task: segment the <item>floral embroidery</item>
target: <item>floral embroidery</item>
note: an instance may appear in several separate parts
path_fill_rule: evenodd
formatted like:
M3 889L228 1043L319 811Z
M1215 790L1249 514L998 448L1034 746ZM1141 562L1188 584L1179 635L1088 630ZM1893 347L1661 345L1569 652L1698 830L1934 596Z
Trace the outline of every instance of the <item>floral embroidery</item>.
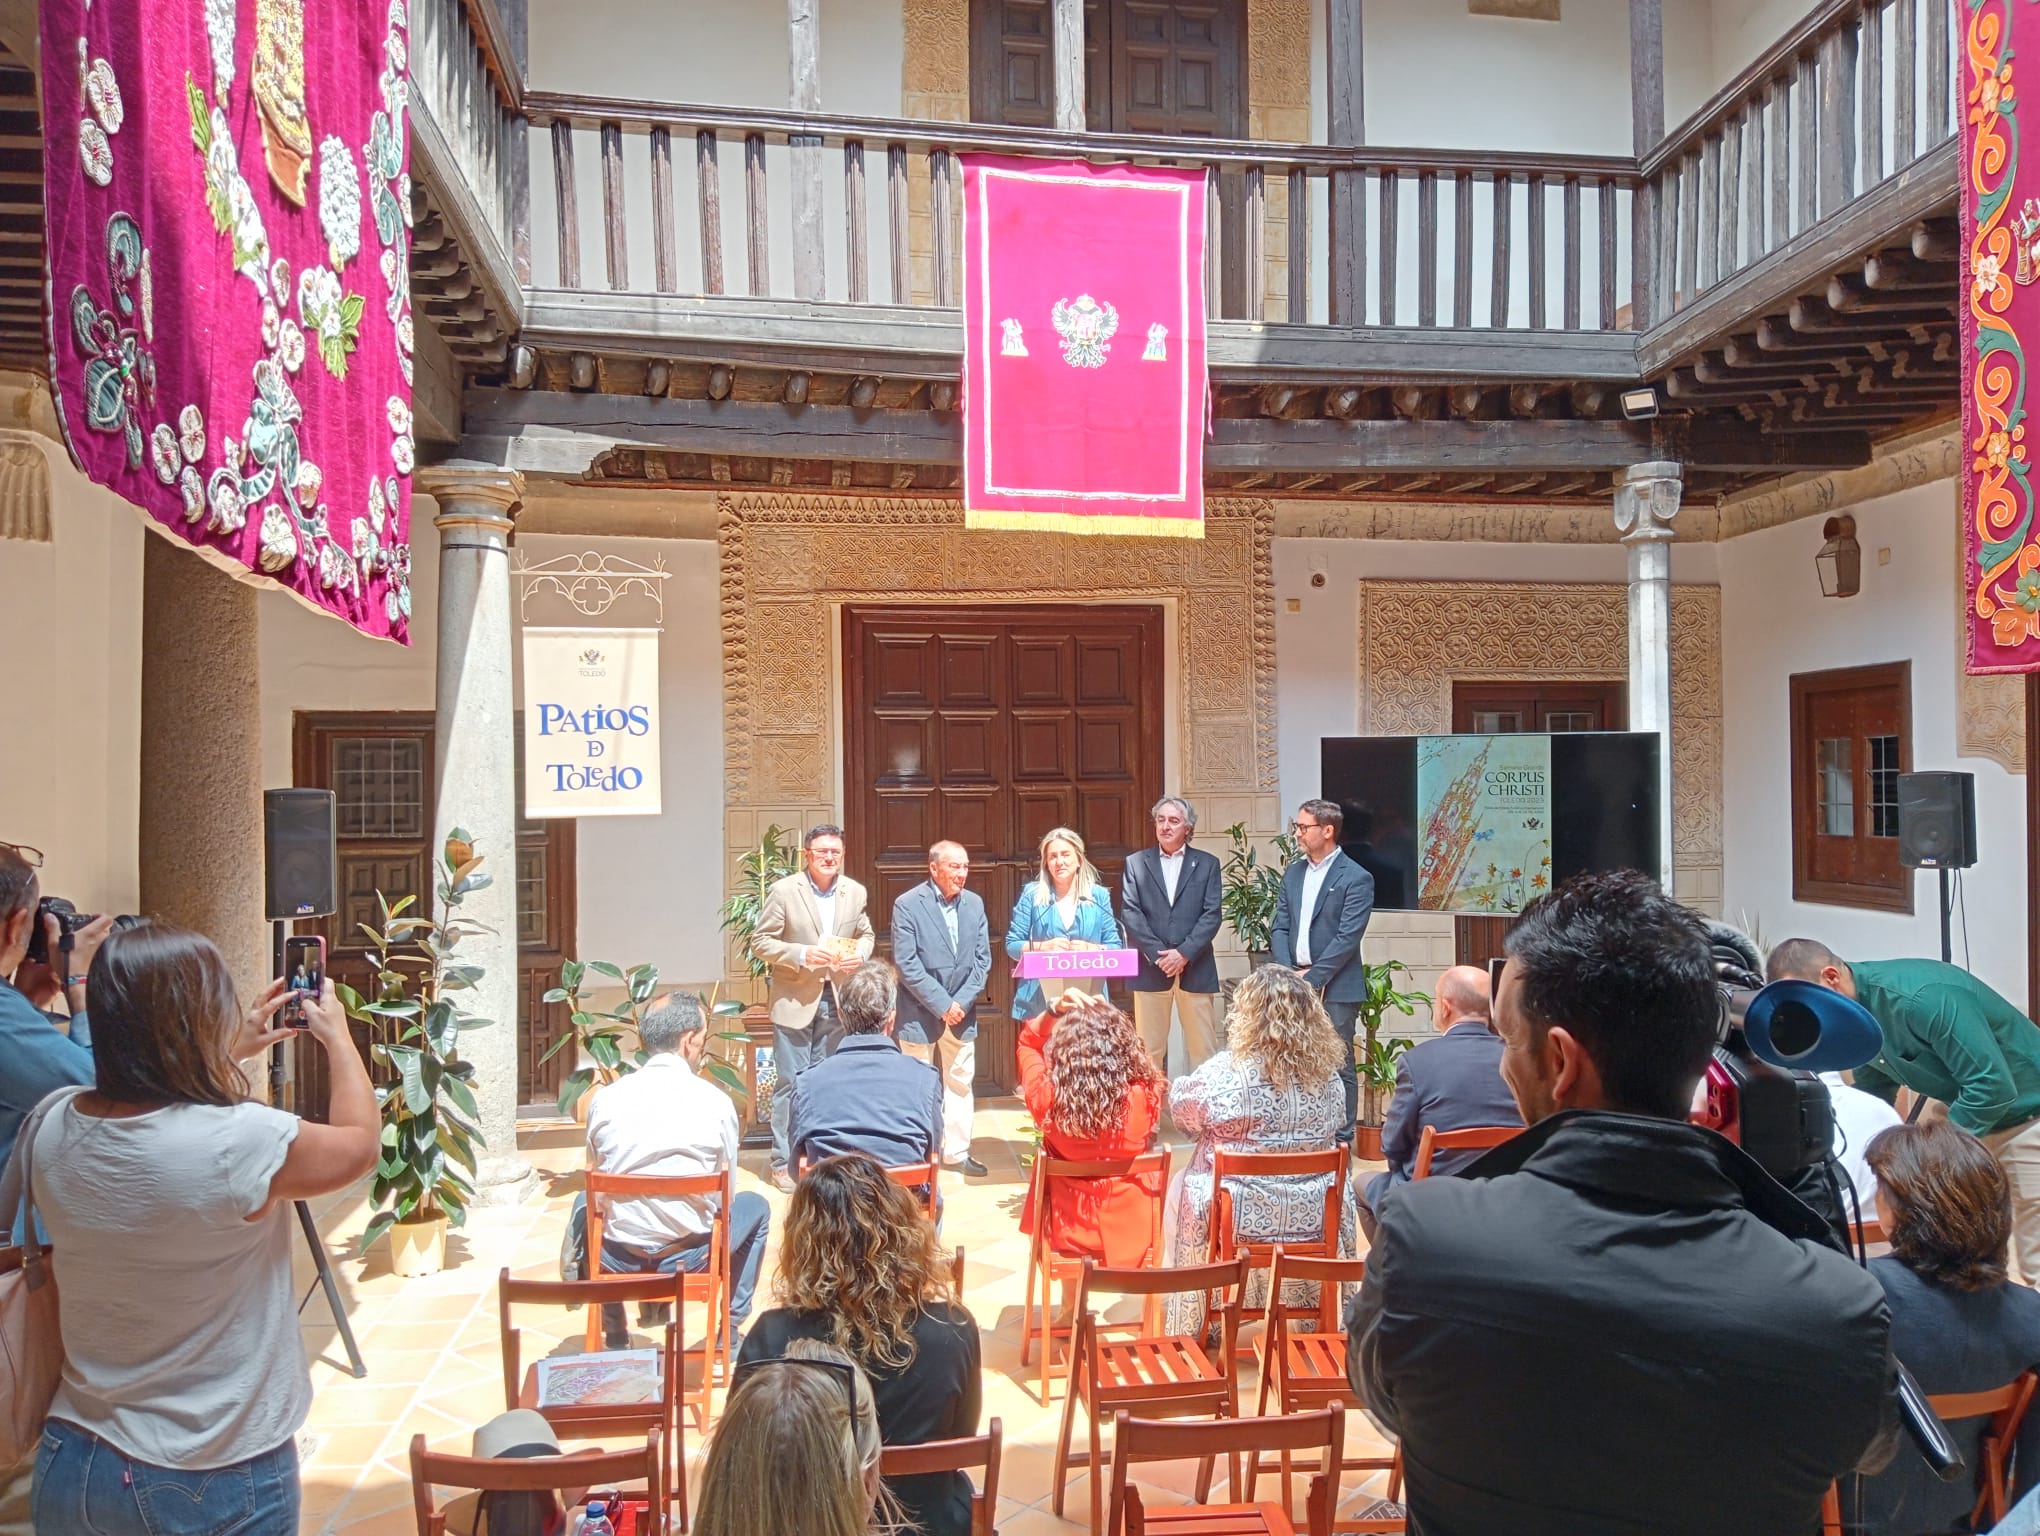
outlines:
M124 107L117 79L109 62L104 57L94 60L85 77L85 93L92 110L107 134L117 134L124 120Z
M273 573L283 570L297 558L299 547L296 529L290 514L281 506L273 504L264 506L260 528L260 548L258 560L263 569Z
M142 266L143 254L139 225L126 213L115 213L107 227L107 259L116 311L100 309L86 285L75 287L70 304L75 346L87 360L84 383L87 424L97 431L122 433L126 441L126 461L131 470L142 464L144 445L141 413L154 407L155 362L132 323L136 305L128 287Z
M294 374L300 371L306 356L306 344L303 331L294 320L284 319L280 322L276 351L279 359L290 373Z
M272 180L284 198L301 207L306 203L306 178L313 145L306 113L305 29L304 0L255 0L256 40L251 73L252 90L260 112L265 158Z
M204 482L198 470L188 464L180 475L179 488L187 521L196 522L205 513L206 501Z
M309 266L300 274L298 294L299 310L306 326L316 333L321 361L336 379L346 378L349 355L356 349L365 300L361 295L343 295L338 276L327 267Z
M390 396L388 403L388 421L393 434L392 457L399 474L410 475L414 466L414 447L412 435L412 414L409 404L399 396Z
M158 423L150 437L150 449L154 470L159 480L166 485L174 485L179 478L182 462L177 433L168 423Z
M360 253L361 195L360 179L348 145L337 136L328 136L320 145L320 219L332 266L337 271Z
M81 161L85 174L98 186L105 187L111 183L113 166L111 146L103 129L91 119L83 119L79 129L79 142Z
M269 495L279 484L287 488L295 484L300 462L300 449L295 425L302 419L302 409L282 369L274 360L265 360L254 365L257 394L243 432L247 456L259 469L247 475L239 488L243 503L253 503Z
M204 457L206 438L202 414L196 404L187 404L179 414L177 430L180 450L185 461L189 464L196 464Z
M230 89L235 75L235 48L237 21L237 0L205 0L206 20L214 78L214 92L224 98Z

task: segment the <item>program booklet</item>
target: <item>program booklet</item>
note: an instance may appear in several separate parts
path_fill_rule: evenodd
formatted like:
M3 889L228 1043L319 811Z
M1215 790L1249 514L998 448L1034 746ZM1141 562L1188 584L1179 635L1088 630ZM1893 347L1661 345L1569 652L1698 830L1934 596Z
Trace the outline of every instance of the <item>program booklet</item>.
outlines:
M541 1410L558 1407L631 1404L657 1401L662 1390L661 1353L657 1348L595 1352L544 1359L537 1363L537 1407Z

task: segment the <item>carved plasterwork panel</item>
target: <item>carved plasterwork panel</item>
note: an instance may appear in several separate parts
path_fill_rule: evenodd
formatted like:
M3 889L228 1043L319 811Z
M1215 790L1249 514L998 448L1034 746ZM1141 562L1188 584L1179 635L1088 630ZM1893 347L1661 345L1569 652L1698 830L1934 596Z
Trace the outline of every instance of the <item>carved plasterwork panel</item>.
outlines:
M954 501L728 493L719 499L719 550L723 654L726 846L732 863L771 821L789 827L842 816L835 785L841 748L830 664L838 604L853 602L996 604L1068 601L1073 595L1121 601L1174 601L1178 687L1172 728L1185 792L1219 825L1242 819L1266 837L1278 830L1274 615L1270 557L1272 508L1258 500L1207 501L1205 539L1096 539L964 530L960 506Z
M1462 678L1624 680L1628 661L1627 594L1618 584L1367 581L1360 583L1361 732L1391 735L1441 733L1451 730L1453 682ZM1675 877L1685 889L1717 889L1722 858L1722 735L1719 587L1676 584L1672 589L1673 797L1673 861Z

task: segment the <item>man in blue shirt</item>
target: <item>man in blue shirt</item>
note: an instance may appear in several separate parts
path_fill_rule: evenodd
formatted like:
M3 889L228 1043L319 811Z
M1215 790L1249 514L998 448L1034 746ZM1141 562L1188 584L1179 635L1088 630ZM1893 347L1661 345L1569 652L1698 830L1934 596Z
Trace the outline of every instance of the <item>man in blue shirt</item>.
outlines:
M50 1092L68 1085L92 1085L95 1077L85 1005L85 977L93 956L113 921L103 915L75 933L70 951L60 948L55 917L44 919L51 965L25 964L40 894L36 871L41 855L12 844L0 844L0 1166L6 1162L25 1116ZM43 1010L62 993L71 1008L71 1031L68 1038ZM11 1226L16 1213L8 1212L0 1220Z

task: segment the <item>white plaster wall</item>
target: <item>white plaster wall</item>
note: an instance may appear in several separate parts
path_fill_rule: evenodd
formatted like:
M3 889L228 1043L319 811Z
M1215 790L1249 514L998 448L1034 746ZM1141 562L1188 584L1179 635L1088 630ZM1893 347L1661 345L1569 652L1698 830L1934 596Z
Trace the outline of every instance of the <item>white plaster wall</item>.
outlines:
M131 505L76 473L60 447L50 446L51 543L0 540L0 615L5 618L8 686L0 691L0 839L30 844L45 852L41 889L96 912L134 912L138 905L141 577L144 531L141 517ZM194 658L204 649L194 638Z
M1811 8L1808 0L1710 0L1710 26L1714 68L1724 82L1750 65L1805 17Z
M1981 860L1965 877L1969 956L1975 972L2011 999L2025 998L2027 942L2022 780L1987 760L1956 757L1957 612L1954 481L1944 481L1850 507L1864 553L1861 594L1845 601L1820 598L1812 559L1821 542L1819 519L1805 520L1730 541L1719 548L1724 646L1724 847L1726 870L1724 914L1756 920L1767 943L1798 934L1824 939L1845 956L1876 958L1940 953L1934 876L1918 875L1913 916L1792 901L1788 679L1793 673L1900 660L1912 662L1912 765L1917 770L1961 770L1975 773ZM1959 910L1955 959L1964 959Z
M661 816L581 819L578 829L578 953L624 964L651 962L674 981L712 978L721 970L716 918L722 863L720 663L715 545L706 541L596 539L525 535L516 547L531 562L592 548L649 564L662 556L673 575L666 585L666 625L661 650L661 699L666 720ZM408 649L365 639L277 594L263 594L261 614L265 785L291 784L293 715L299 710L433 710L435 701L434 661L437 542L429 497L414 501L414 645Z

